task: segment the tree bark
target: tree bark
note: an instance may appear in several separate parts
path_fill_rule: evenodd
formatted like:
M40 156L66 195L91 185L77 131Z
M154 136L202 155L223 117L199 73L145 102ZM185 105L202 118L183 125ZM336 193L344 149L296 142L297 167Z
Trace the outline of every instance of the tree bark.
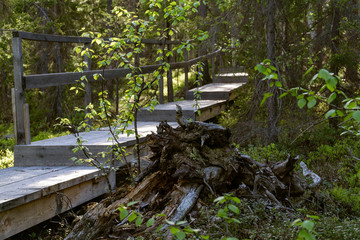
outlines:
M267 99L268 111L267 131L268 143L279 141L278 140L278 136L279 134L277 126L280 114L280 106L278 96L279 91L276 86L271 87L268 85L267 91L272 93L273 95ZM276 57L276 38L275 34L276 28L275 16L276 12L276 0L268 0L268 7L267 30L267 58L271 60L271 64L277 68ZM280 77L280 74L277 75Z

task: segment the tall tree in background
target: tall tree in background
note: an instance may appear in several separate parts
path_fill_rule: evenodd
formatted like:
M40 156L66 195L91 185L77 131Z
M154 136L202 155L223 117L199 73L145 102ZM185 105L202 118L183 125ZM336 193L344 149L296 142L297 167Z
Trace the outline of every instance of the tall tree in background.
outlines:
M281 105L281 101L278 97L279 90L276 86L272 86L268 85L267 88L267 92L269 92L273 95L269 97L267 101L268 111L267 130L267 134L268 142L276 142L278 138L278 123L280 115ZM278 69L278 65L276 61L276 24L275 20L276 10L276 0L268 0L267 13L267 58L271 61L271 65L277 67ZM277 75L280 77L280 74Z

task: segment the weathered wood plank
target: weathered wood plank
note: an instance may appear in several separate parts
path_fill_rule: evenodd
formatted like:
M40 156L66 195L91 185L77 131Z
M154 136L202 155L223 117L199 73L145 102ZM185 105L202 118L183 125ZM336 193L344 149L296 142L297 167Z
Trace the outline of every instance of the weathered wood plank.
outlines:
M248 74L245 72L234 72L232 73L223 73L215 75L214 79L213 80L214 83L232 83L247 82L248 80Z
M17 200L9 200L13 204L2 203L0 209L0 239L4 239L33 226L46 220L103 194L107 192L108 187L106 182L105 177L95 177L99 174L99 170L94 168L73 167L69 167L58 171L52 172L47 176L45 175L35 178L29 183L29 178L23 182L26 189L19 188L19 191L29 195L18 196ZM110 181L115 185L115 174L111 174ZM4 198L2 193L0 198ZM11 186L14 188L17 186Z
M14 121L16 124L16 144L26 144L25 137L24 120L24 116L23 105L25 102L25 98L23 88L23 66L22 51L22 47L21 38L17 37L12 38L13 58L14 79L15 91L15 101L16 117Z
M52 42L56 42L77 43L91 43L93 39L93 38L86 37L70 36L54 35L50 34L30 33L31 32L14 31L13 34L14 37L19 37L26 40L41 41ZM141 39L141 43L148 44L154 44L159 45L163 44L164 40L150 39ZM170 43L173 44L179 44L187 42L188 41L181 41L177 40L179 41L166 41L166 44ZM125 42L129 43L127 44L133 43L133 42L129 40ZM106 40L111 40L111 38L103 38Z
M193 100L194 98L194 93L199 90L202 101L203 100L232 100L234 99L236 95L234 93L235 91L245 84L246 83L211 83L213 84L208 84L200 87L192 89L187 92L186 93L186 99L189 100Z
M29 106L26 102L25 104L23 104L24 119L24 123L25 139L25 144L30 144L31 140L30 127L30 119L29 110Z
M16 111L16 101L15 88L11 88L12 107L13 119L14 129L15 143L19 142L18 141L17 138L17 123L16 114L17 116Z
M189 118L200 121L205 121L214 117L218 114L221 109L225 109L226 104L226 100L200 100L197 102L200 108L201 114L199 117L195 112L196 105L195 107L196 102L191 100L182 101L174 102L158 105L155 107L154 111L151 112L144 108L139 110L138 116L139 120L144 121L161 121L165 120L171 122L176 121L176 114L175 116L176 108L176 103L182 107L184 117Z
M33 167L21 168L13 167L2 169L0 171L1 175L0 182L0 187L5 185L12 184L28 179L45 174L46 174L52 171L57 171L63 168L67 168L67 166L62 166L60 167Z

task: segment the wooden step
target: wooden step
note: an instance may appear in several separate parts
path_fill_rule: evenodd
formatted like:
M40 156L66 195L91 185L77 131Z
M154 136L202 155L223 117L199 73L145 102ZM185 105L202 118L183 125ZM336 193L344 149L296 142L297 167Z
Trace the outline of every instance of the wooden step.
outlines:
M4 239L42 222L68 210L106 193L109 189L104 176L102 176L101 171L93 167L89 167L79 166L75 167L71 166L61 167L13 167L0 170L0 239ZM115 185L115 174L113 173L108 176L113 189Z
M248 82L248 74L245 72L233 72L231 73L221 73L214 76L213 81L215 83L244 83Z
M190 118L197 121L205 121L210 119L218 115L225 109L226 105L226 100L200 100L196 102L191 100L183 100L185 101L180 101L157 105L153 111L151 112L147 109L144 108L139 110L138 117L140 121L166 121L171 122L176 121L176 104L181 105L183 112L183 117ZM200 116L195 113L196 107L196 103L197 103L201 112Z
M236 66L238 67L225 67L219 68L218 72L221 73L232 73L241 72L245 72L245 67L241 66Z
M16 145L14 149L15 166L19 167L34 166L79 166L70 159L73 157L84 158L83 152L79 151L74 154L73 149L77 146L76 139L73 135L69 135L33 142L28 145ZM111 137L109 130L105 128L97 131L85 132L81 132L80 136L87 141L82 144L87 146L92 153L96 154L100 152L108 151L116 143L110 139ZM135 135L128 136L125 134L117 136L121 146L126 147L129 153L126 160L130 161L134 160L134 156L132 153L132 149L136 142ZM141 143L145 141L147 135L153 131L156 132L156 127L160 123L156 122L138 122L138 131L140 135L140 141ZM107 158L99 158L98 160L103 163L110 159ZM120 161L116 161L113 165L120 166L124 163ZM142 148L141 154L144 155L147 153L145 148ZM174 127L178 125L178 123L168 123ZM88 165L86 162L82 165Z
M236 96L235 91L245 84L246 83L211 83L213 84L208 84L200 87L189 90L186 94L186 99L189 100L193 100L194 98L194 94L197 90L198 91L200 92L201 100L233 100Z

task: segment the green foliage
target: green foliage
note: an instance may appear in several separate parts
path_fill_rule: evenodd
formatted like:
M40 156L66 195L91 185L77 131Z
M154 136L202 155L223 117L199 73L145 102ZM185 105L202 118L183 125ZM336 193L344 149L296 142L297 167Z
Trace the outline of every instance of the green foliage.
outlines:
M270 162L274 162L284 160L288 157L288 153L284 150L283 145L279 144L272 143L266 146L259 146L249 145L246 147L240 148L238 145L237 148L241 149L241 152L250 156L255 160L261 162L269 161Z
M13 151L9 150L10 149L6 149L4 150L0 150L0 169L11 167L14 165L14 158ZM0 144L1 146L1 141Z
M292 226L299 227L300 229L297 236L297 240L315 240L316 238L317 232L314 231L315 221L316 220L320 218L317 216L315 216L307 215L307 220L296 219L292 224Z

